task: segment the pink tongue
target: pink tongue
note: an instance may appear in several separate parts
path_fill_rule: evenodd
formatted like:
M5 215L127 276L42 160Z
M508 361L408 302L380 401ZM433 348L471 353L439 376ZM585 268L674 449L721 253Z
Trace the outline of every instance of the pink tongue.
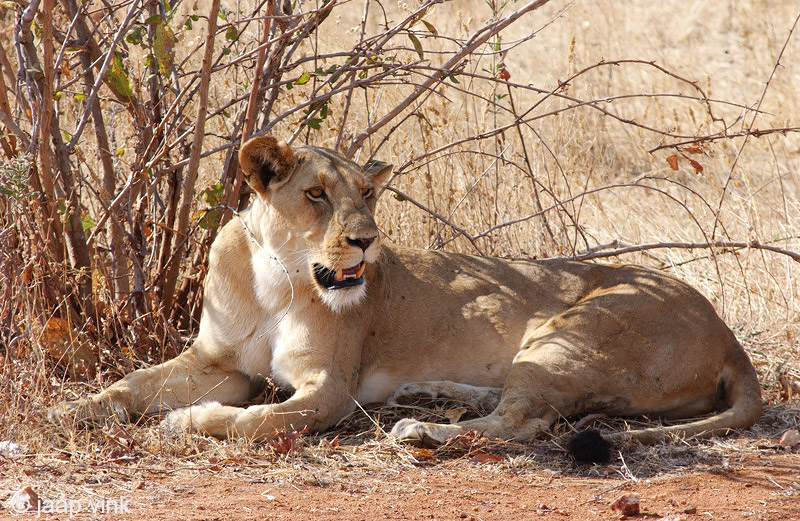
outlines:
M356 266L351 268L343 269L342 272L344 276L350 276L355 275L357 274L360 267L361 266Z

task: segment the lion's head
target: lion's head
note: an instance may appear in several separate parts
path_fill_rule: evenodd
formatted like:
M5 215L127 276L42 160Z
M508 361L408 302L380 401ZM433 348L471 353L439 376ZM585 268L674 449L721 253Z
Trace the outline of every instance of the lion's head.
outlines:
M301 147L294 149L270 136L257 136L244 143L239 154L239 160L246 179L264 205L265 219L271 229L262 231L261 235L272 240L271 247L278 257L294 266L301 279L311 283L324 301L331 309L338 311L358 303L366 293L366 281L364 274L367 264L375 262L380 255L380 237L373 215L378 194L392 167L386 163L374 162L361 166L330 150L312 147Z

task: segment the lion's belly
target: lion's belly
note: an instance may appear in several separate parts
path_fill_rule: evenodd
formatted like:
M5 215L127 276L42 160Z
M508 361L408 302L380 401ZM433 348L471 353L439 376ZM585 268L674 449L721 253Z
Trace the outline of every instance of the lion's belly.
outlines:
M387 371L383 371L379 370L374 372L365 378L358 389L357 398L359 403L364 404L378 402L385 402L387 398L393 394L401 385L408 382L401 381L402 379L397 373L393 374Z

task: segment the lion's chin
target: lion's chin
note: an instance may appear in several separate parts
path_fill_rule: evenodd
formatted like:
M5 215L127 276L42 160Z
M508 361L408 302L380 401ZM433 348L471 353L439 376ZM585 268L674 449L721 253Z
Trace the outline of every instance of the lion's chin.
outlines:
M364 299L366 295L366 284L362 282L360 285L350 287L336 290L328 290L320 289L320 295L323 303L336 313L344 312L360 304Z

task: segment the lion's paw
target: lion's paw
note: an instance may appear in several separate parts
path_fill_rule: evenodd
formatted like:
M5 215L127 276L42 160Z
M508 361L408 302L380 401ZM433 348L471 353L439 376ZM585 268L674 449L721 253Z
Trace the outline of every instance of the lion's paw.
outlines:
M110 418L114 418L123 423L128 422L129 418L128 412L124 406L116 402L106 403L96 399L88 398L78 400L63 402L48 409L46 415L48 421L54 424L64 426L79 424L92 425L97 425L102 424Z
M391 432L391 436L405 442L426 447L436 447L443 444L449 439L463 433L464 429L458 425L450 425L422 422L412 419L407 418L401 420L396 423Z
M218 402L210 401L200 404L182 408L171 411L161 422L160 427L163 431L173 436L197 430L204 431L203 423L208 411L223 406Z

